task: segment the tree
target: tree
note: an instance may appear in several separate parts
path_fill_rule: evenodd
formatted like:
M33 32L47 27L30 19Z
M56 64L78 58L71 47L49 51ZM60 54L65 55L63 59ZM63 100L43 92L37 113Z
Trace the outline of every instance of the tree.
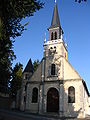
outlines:
M12 63L12 61L17 57L14 55L13 46L14 41L11 39L19 36L20 36L25 29L25 27L27 24L27 23L24 25L21 24L22 19L28 17L33 16L33 13L40 9L40 7L41 9L43 5L44 4L39 1L35 0L0 0L0 90L4 91L4 89L3 90L1 89L3 88L8 87L8 82L11 77Z
M8 82L11 78L12 67L12 63L11 62L15 57L14 53L12 49L12 43L4 34L3 36L0 40L0 92L6 93L7 91L8 86Z
M40 63L38 59L34 61L33 64L33 69L35 72L37 68Z
M21 88L22 78L22 64L18 63L17 63L13 69L12 72L12 76L10 88L11 92L11 96L15 98L16 98L17 91Z
M7 34L7 36L15 38L16 36L20 36L21 35L23 30L24 30L24 26L27 24L23 25L21 23L21 21L23 18L32 16L34 12L35 12L41 8L42 8L43 3L40 3L40 1L34 0L17 0L19 1L13 0L0 0L0 19L1 23L0 28L2 24L5 29Z

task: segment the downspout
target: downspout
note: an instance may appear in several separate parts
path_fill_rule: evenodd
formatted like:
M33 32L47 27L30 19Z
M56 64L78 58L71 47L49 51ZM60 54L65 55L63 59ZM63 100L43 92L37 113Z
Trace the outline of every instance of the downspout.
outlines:
M41 96L39 103L40 104L39 107L39 111L40 113L44 112L44 88L45 74L45 58L46 60L45 56L46 56L45 54L46 50L45 52L45 47L44 47L43 56L42 62L41 73L41 78L40 91L40 98ZM46 35L45 33L44 45L46 44Z
M44 111L44 87L45 75L45 57L43 58L42 69L42 111Z

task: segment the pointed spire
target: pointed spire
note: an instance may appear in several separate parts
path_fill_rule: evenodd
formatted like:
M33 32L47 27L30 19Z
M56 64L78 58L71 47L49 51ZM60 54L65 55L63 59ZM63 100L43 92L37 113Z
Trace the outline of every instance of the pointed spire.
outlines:
M60 23L58 12L56 1L57 0L55 0L55 4L53 14L52 20L50 28L59 27L61 28Z
M33 73L33 67L31 59L30 59L27 64L24 70L24 72L28 72L31 73L29 72Z

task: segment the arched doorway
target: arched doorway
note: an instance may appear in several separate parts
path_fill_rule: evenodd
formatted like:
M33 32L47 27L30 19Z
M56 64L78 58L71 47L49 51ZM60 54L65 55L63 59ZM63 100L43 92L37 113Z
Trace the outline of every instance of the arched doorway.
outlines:
M50 88L47 94L47 112L58 112L59 110L59 94L57 89L55 88Z

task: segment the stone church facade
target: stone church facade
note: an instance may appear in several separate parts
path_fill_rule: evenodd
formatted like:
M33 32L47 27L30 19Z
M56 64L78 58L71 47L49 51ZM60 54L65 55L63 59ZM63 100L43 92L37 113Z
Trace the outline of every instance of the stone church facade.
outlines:
M60 23L57 6L56 1L55 2L55 3L52 20L51 25L48 29L49 33L49 40L47 41L45 36L44 45L43 57L36 71L33 74L33 67L30 59L23 73L23 78L21 92L21 99L19 105L20 105L20 109L24 111L28 111L34 113L47 114L51 114L53 115L54 113L60 116L61 117L75 117L82 118L86 116L89 112L90 106L89 101L90 95L87 87L85 82L78 73L67 60L67 44L64 42L63 37L63 31L61 26Z

